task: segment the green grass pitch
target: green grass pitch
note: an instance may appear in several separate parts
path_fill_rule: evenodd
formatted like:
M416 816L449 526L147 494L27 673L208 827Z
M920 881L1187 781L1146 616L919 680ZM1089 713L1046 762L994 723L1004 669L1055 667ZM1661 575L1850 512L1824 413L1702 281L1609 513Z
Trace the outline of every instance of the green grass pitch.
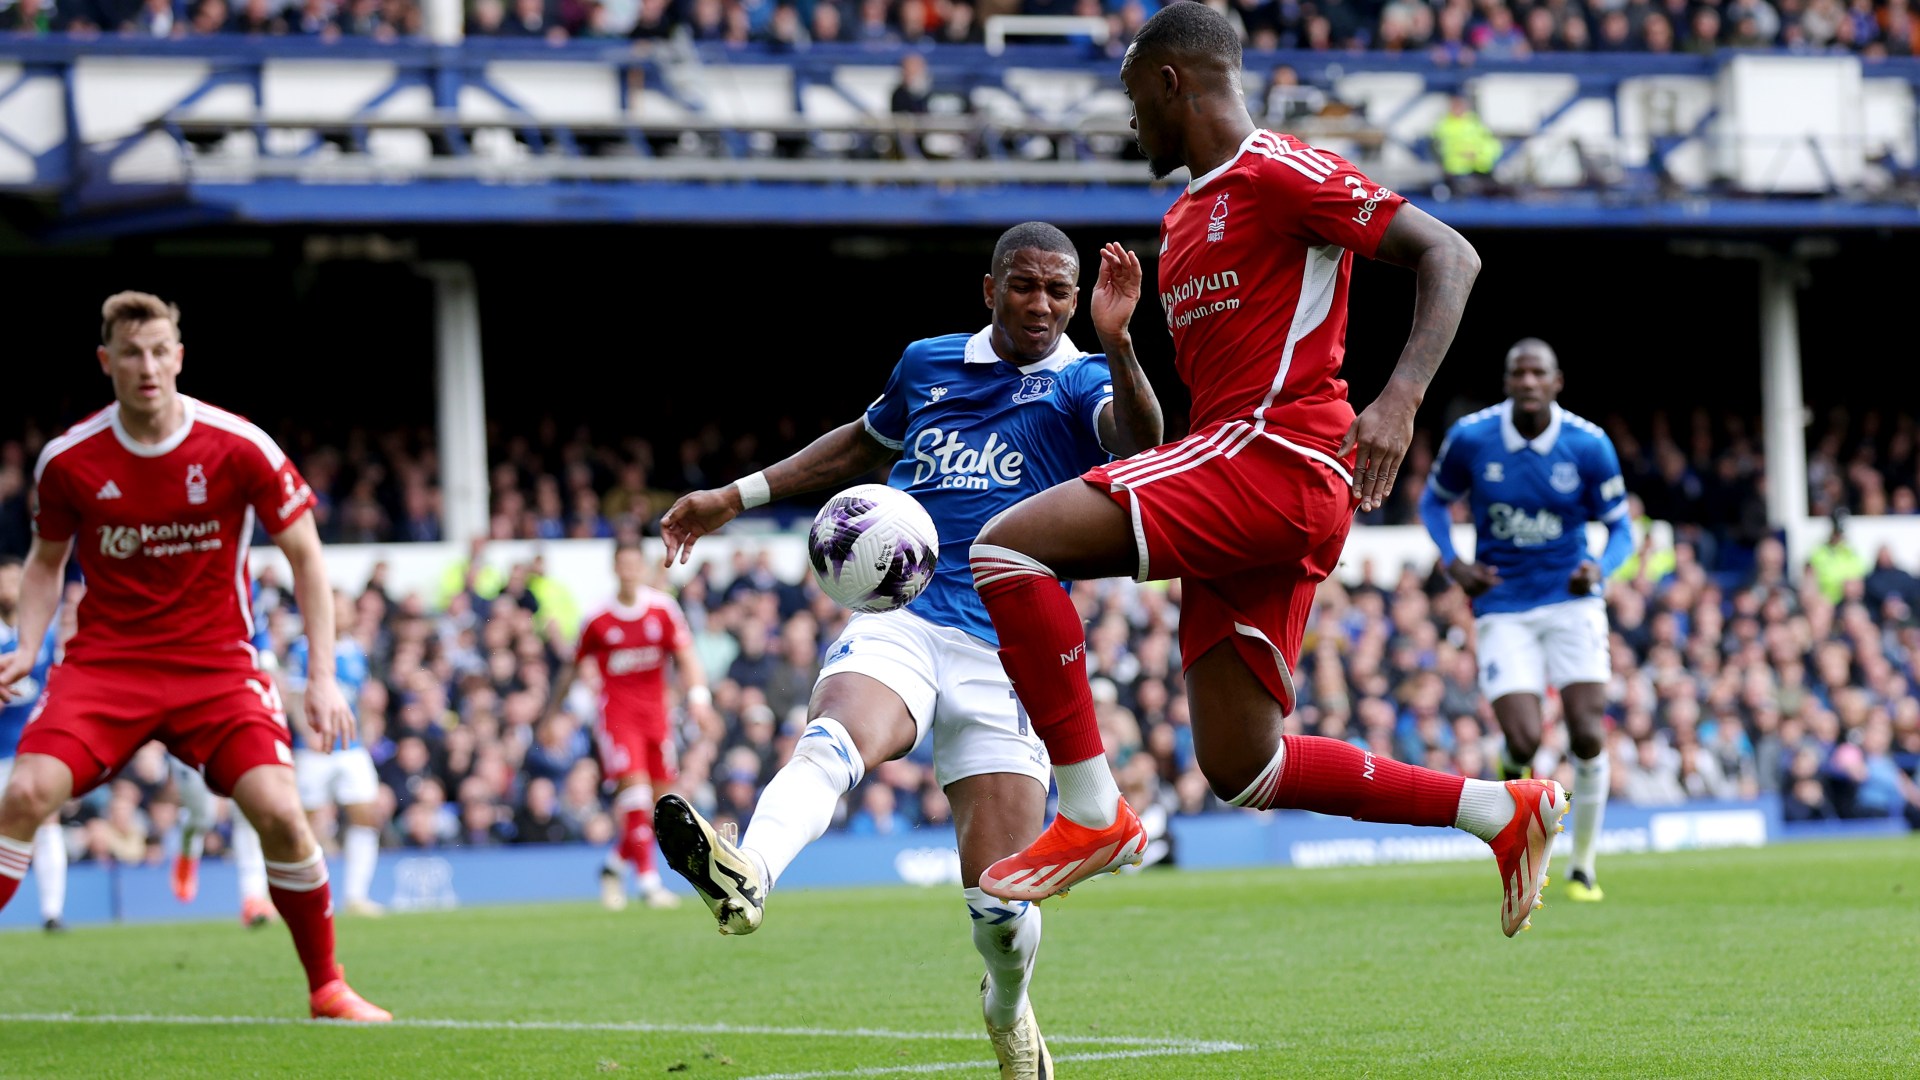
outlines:
M1886 840L1606 859L1606 902L1590 906L1549 898L1533 929L1512 942L1500 936L1491 863L1332 870L1149 874L1096 881L1049 905L1033 998L1063 1077L1752 1077L1920 1076L1920 841ZM717 936L702 907L610 914L588 905L492 908L341 922L341 955L357 988L410 1023L385 1029L304 1023L304 993L283 928L249 932L232 923L79 930L57 938L22 932L0 938L0 1074L7 1076L686 1076L994 1076L977 1009L979 970L957 888L776 893L761 933L738 941Z

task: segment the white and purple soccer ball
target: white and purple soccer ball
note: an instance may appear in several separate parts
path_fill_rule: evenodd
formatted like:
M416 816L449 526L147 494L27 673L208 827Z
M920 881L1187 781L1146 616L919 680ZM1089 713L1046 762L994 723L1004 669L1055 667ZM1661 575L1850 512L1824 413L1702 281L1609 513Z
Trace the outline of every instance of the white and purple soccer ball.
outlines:
M932 579L938 556L939 538L933 521L919 502L907 493L878 483L852 487L831 498L815 517L808 538L808 558L823 591L842 606L858 612L883 612L903 607L918 597Z

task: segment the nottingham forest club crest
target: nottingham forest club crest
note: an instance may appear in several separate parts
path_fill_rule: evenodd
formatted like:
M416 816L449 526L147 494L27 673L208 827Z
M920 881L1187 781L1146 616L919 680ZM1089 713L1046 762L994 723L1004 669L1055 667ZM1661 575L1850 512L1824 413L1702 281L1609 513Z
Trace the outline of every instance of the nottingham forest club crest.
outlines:
M1020 387L1013 396L1014 403L1025 403L1045 397L1051 393L1054 383L1053 377L1045 375L1031 375L1023 377Z

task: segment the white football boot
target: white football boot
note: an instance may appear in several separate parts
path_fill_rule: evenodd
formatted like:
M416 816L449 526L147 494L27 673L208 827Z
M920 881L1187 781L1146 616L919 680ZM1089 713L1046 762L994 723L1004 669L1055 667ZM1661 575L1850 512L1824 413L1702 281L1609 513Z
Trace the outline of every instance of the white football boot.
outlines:
M765 889L758 866L733 842L720 834L680 796L668 794L657 801L655 812L655 833L667 866L687 879L715 917L720 934L743 935L757 931L762 921Z

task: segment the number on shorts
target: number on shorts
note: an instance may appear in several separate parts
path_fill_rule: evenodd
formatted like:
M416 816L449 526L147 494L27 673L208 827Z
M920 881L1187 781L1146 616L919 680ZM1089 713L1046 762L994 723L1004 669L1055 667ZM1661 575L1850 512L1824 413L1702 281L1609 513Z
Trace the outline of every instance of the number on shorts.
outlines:
M246 682L247 687L256 693L269 713L276 719L285 722L277 685L269 681L263 684L259 679L248 678Z
M1010 690L1009 695L1015 702L1019 734L1025 736L1029 734L1029 716L1015 691Z

